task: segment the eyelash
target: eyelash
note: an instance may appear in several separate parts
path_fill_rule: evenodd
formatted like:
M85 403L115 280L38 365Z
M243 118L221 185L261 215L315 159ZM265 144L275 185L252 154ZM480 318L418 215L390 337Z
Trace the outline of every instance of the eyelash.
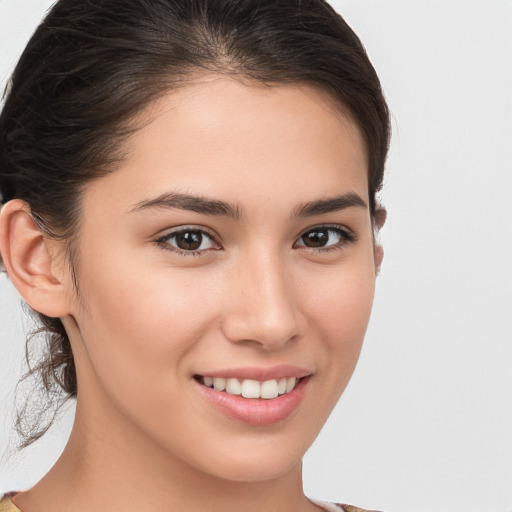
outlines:
M356 242L357 240L355 233L344 226L335 224L324 224L322 225L314 226L303 231L294 244L294 246L308 233L316 231L325 231L337 233L340 237L340 242L327 246L317 247L319 248L302 245L299 247L304 247L310 251L316 253L324 254L333 251L344 250L347 246Z
M205 256L210 250L218 250L216 249L190 250L184 250L169 243L169 240L181 234L188 233L198 233L210 239L214 244L219 245L214 234L202 228L198 228L186 226L185 227L176 229L176 230L154 240L157 245L164 250L179 254L179 255L199 257Z
M328 246L314 247L303 245L298 245L298 247L302 247L312 252L324 254L333 251L342 250L348 245L355 243L357 240L356 234L344 226L333 224L326 224L322 225L314 226L303 231L292 246L296 247L299 240L307 234L316 231L322 231L334 232L339 235L341 240L337 243ZM212 243L218 246L220 245L217 241L214 234L202 228L189 227L187 226L166 234L154 240L155 244L162 249L185 256L201 257L206 256L209 251L218 249L184 250L169 243L169 240L181 234L188 233L197 233L210 239Z

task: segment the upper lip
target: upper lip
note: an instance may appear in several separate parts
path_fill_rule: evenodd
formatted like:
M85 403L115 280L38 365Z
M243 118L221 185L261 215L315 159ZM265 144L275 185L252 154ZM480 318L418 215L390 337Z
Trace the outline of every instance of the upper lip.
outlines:
M250 379L263 382L269 380L276 379L281 379L287 377L291 377L302 378L312 374L312 372L306 369L290 365L279 365L271 367L248 367L228 368L219 370L202 372L198 374L202 376L226 378L237 378L241 380Z

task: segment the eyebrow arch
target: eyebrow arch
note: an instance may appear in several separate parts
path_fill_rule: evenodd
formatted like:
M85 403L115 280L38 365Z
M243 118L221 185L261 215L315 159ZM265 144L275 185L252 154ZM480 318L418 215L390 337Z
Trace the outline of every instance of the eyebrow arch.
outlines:
M351 207L360 207L366 209L369 207L366 203L360 196L355 193L349 193L331 198L317 200L300 205L294 212L294 216L301 217L307 217L339 211Z
M168 209L179 209L191 211L203 214L221 216L227 216L238 220L241 216L241 212L238 206L234 205L218 200L207 199L201 196L197 196L181 193L171 192L173 193L165 193L153 199L143 201L137 204L129 213L151 208Z

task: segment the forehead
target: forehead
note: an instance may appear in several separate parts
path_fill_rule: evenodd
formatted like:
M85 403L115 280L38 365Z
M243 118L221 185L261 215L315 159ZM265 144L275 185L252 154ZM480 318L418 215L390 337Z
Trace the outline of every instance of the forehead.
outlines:
M243 191L249 192L250 199L268 200L274 189L282 190L301 187L306 195L310 191L312 199L347 191L356 191L367 199L367 157L364 141L358 126L328 96L317 89L306 85L277 85L245 84L236 80L214 77L191 84L168 94L151 105L143 114L142 127L131 136L127 144L127 156L120 169L92 183L92 189L105 187L107 195L115 188L117 197L135 205L143 195L149 196L172 190L221 198L230 201L244 199Z

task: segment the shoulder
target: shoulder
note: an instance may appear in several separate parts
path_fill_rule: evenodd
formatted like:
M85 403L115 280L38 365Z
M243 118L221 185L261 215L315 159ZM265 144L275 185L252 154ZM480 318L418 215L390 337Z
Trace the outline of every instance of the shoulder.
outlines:
M338 505L341 510L345 512L377 512L379 511L363 509L352 505L340 505L342 504Z
M12 496L17 493L11 492L13 493L8 493L2 494L0 491L0 512L21 512L14 504L11 499Z
M351 505L345 504L340 504L317 501L313 500L314 503L325 510L327 512L377 512L379 511L365 509Z

